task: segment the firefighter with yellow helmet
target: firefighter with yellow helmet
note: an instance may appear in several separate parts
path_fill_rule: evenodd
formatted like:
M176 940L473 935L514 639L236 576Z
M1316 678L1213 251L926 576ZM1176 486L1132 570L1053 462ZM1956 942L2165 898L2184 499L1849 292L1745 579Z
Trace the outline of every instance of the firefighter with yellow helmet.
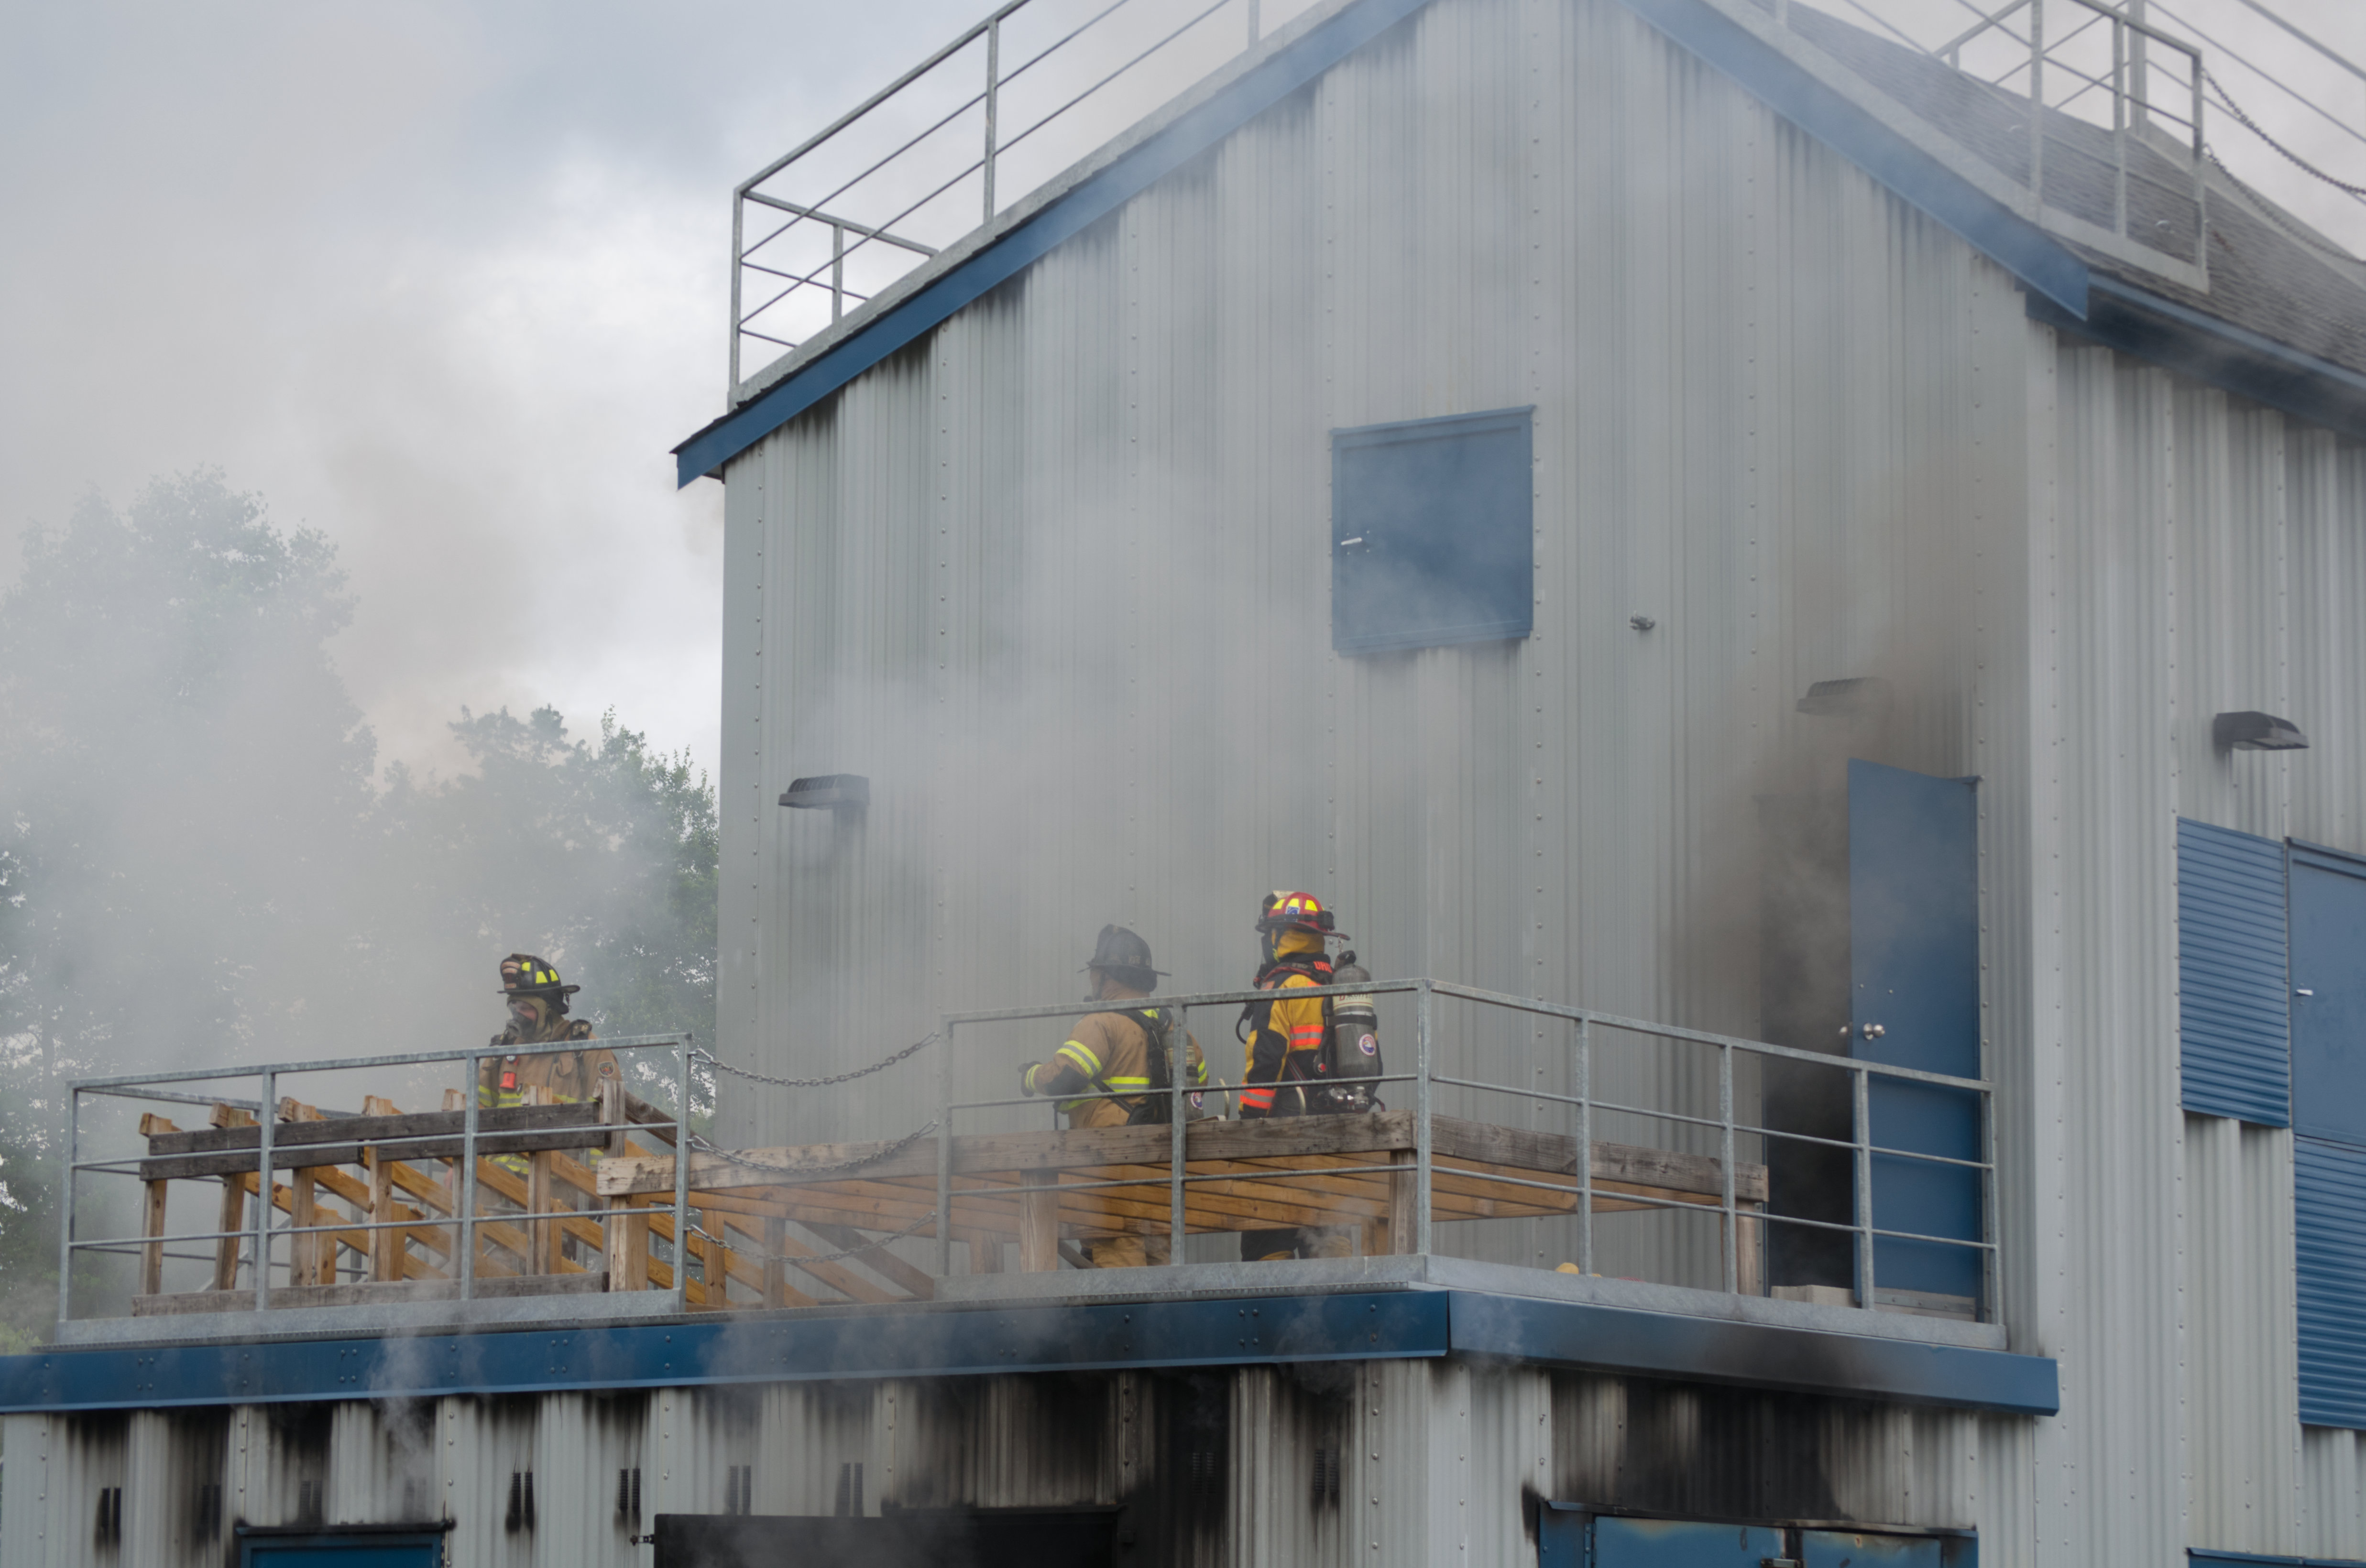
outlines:
M616 1080L619 1070L613 1051L587 1051L504 1055L480 1060L478 1091L479 1104L488 1108L510 1108L524 1103L528 1090L546 1090L551 1102L578 1102L594 1098L599 1083ZM508 1002L512 1022L488 1043L495 1048L594 1039L594 1030L588 1022L569 1018L569 998L582 988L563 982L554 965L536 956L515 952L501 962L501 993ZM502 1156L498 1160L505 1169L523 1174L526 1162L518 1156Z
M1051 1096L1114 1093L1121 1098L1067 1098L1058 1104L1070 1128L1169 1122L1172 1114L1171 1085L1166 1074L1166 1047L1176 1021L1159 1008L1121 1005L1081 1016L1051 1058L1021 1067L1021 1093ZM1164 971L1155 970L1148 943L1129 928L1105 924L1085 970L1090 980L1087 1001L1127 1004L1148 999ZM1171 1251L1167 1235L1127 1235L1087 1242L1086 1253L1096 1267L1121 1267L1166 1262ZM1186 1036L1183 1065L1195 1110L1208 1084L1207 1068L1197 1041Z

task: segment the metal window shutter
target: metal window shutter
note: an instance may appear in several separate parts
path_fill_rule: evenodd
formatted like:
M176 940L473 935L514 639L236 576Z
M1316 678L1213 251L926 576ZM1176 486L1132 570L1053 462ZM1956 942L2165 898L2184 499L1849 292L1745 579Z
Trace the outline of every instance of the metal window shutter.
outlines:
M2178 840L2182 1104L2189 1111L2281 1127L2291 1125L2290 1011L2285 848L2279 841L2180 819Z
M2294 1139L2297 1260L2299 1404L2304 1424L2366 1429L2366 1149L2300 1136Z

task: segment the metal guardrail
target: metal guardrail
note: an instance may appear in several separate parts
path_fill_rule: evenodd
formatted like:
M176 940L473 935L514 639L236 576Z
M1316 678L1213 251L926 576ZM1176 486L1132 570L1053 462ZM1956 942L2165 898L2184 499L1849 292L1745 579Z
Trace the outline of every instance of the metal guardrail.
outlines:
M1389 1177L1391 1250L1425 1254L1437 1249L1440 1092L1505 1096L1555 1108L1573 1122L1574 1158L1564 1164L1489 1167L1477 1178L1495 1193L1534 1191L1531 1217L1574 1220L1577 1271L1596 1273L1596 1201L1622 1208L1715 1215L1719 1227L1717 1282L1727 1292L1753 1289L1764 1275L1753 1250L1776 1226L1850 1237L1855 1302L1877 1305L1876 1256L1886 1239L1977 1251L1980 1260L1979 1314L1993 1321L2000 1296L1992 1092L1988 1082L1672 1025L1423 978L1291 990L1293 1000L1358 995L1410 999L1413 1016L1412 1064L1362 1083L1412 1085L1411 1143L1373 1143L1395 1150L1383 1164L1358 1154L1352 1135L1323 1159L1255 1155L1246 1179L1234 1157L1216 1156L1217 1170L1191 1170L1189 1095L1204 1092L1188 1081L1182 1058L1192 1011L1274 1001L1277 993L1251 989L1146 998L1168 1015L1170 1114L1163 1177L1152 1170L1083 1173L1075 1181L1051 1171L1049 1186L1022 1170L991 1189L997 1199L1053 1194L1069 1198L1106 1189L1127 1189L1131 1203L1163 1182L1167 1194L1165 1234L1169 1264L1185 1260L1187 1189L1198 1182L1252 1184L1267 1193L1293 1181L1328 1179ZM451 1256L460 1298L476 1294L479 1226L510 1218L478 1216L479 1151L551 1134L489 1133L481 1125L473 1086L462 1098L465 1114L456 1151L450 1129L366 1140L380 1155L398 1155L400 1146L436 1144L432 1159L455 1159L450 1218L356 1218L328 1224L276 1223L272 1172L298 1167L302 1153L280 1133L276 1115L259 1116L256 1141L235 1156L253 1164L258 1181L254 1218L242 1228L167 1233L161 1211L153 1212L142 1235L90 1238L77 1235L73 1212L85 1173L141 1175L141 1159L84 1159L82 1146L84 1097L207 1104L228 1103L175 1086L258 1079L256 1108L279 1106L278 1090L296 1074L461 1063L472 1087L487 1057L557 1053L582 1047L572 1042L517 1050L482 1048L75 1081L70 1087L68 1215L61 1236L62 1317L72 1315L72 1267L76 1252L146 1251L152 1271L166 1242L244 1242L251 1249L255 1309L271 1308L276 1269L294 1282L302 1252L292 1244L284 1268L273 1256L278 1243L328 1235L448 1227L459 1236ZM926 1160L905 1168L918 1188L903 1237L930 1226L937 1277L952 1273L957 1120L1044 1102L1005 1098L960 1100L953 1092L962 1042L991 1025L1076 1018L1109 1005L1072 1001L1054 1004L950 1014L935 1039L938 1114L935 1125L896 1143L895 1148L934 1134L933 1204L927 1196ZM693 1256L702 1258L702 1303L726 1307L733 1247L691 1221L704 1208L693 1183L693 1153L768 1168L765 1161L710 1148L690 1131L686 1109L667 1118L654 1107L630 1113L630 1124L671 1129L675 1152L659 1182L671 1204L630 1210L636 1217L669 1212L673 1226L672 1289L675 1311L687 1310ZM1449 1003L1565 1027L1566 1093L1538 1085L1494 1082L1466 1066L1467 1051L1441 1047L1439 1010ZM1851 1172L1846 1221L1774 1210L1754 1199L1746 1206L1737 1188L1741 1139L1769 1148L1781 1142L1825 1148L1845 1157ZM1975 1095L1979 1108L1978 1159L1967 1159L1875 1141L1874 1096L1876 1083L1923 1084ZM1981 1218L1978 1236L1931 1235L1876 1223L1876 1161L1976 1171ZM1737 1064L1745 1059L1804 1064L1847 1076L1849 1134L1841 1138L1770 1126L1767 1114L1749 1109L1737 1083ZM1696 1093L1708 1084L1706 1073L1691 1079L1693 1100L1638 1104L1604 1091L1601 1054L1611 1036L1631 1038L1660 1066L1671 1065L1668 1047L1714 1054L1715 1114L1706 1114ZM1649 1191L1620 1179L1607 1193L1596 1190L1596 1154L1615 1161L1639 1149L1600 1137L1605 1116L1689 1130L1692 1143L1714 1142L1715 1155L1679 1152L1685 1137L1639 1148L1692 1163L1692 1187L1679 1182ZM598 1049L669 1049L678 1107L690 1107L699 1084L689 1036L668 1035L599 1041ZM877 1254L898 1239L893 1236L864 1239L843 1253L802 1258L806 1263ZM781 1167L806 1182L828 1182L829 1167ZM1062 1100L1134 1099L1139 1095L1114 1091L1063 1095ZM1264 1127L1313 1129L1323 1118L1268 1120ZM1466 1184L1475 1178L1466 1153L1447 1174ZM849 1163L849 1179L860 1181L873 1154ZM1237 1186L1214 1188L1219 1204L1244 1195ZM1052 1235L1058 1236L1057 1198L1051 1198ZM1477 1124L1448 1120L1465 1136ZM765 1262L801 1265L795 1255Z
M1151 111L1262 42L1279 14L1303 9L1308 0L1011 0L738 185L733 191L728 395L735 408L759 388L742 375L744 348L760 344L769 364L863 305L906 273L1004 211L1076 160L1138 123ZM1013 179L1012 157L1025 152L1024 165Z
M1982 1266L1981 1317L1994 1322L2000 1296L1992 1089L1989 1082L1640 1020L1424 978L1290 990L1290 998L1407 995L1414 1000L1414 1062L1411 1071L1363 1081L1413 1083L1415 1134L1414 1253L1433 1250L1436 1090L1441 1086L1564 1103L1576 1113L1578 1271L1594 1273L1593 1160L1595 1115L1606 1113L1715 1128L1724 1184L1719 1202L1723 1288L1733 1293L1741 1279L1741 1221L1849 1233L1853 1238L1855 1299L1864 1306L1876 1305L1876 1242L1888 1238L1978 1250ZM1577 1092L1568 1095L1453 1075L1438 1070L1436 1010L1441 997L1572 1025L1570 1063ZM1736 1204L1736 1138L1744 1136L1832 1148L1852 1156L1851 1224L1845 1225L1761 1211L1745 1215ZM1713 1118L1605 1100L1594 1092L1594 1046L1598 1030L1707 1047L1717 1052L1718 1115ZM1844 1141L1767 1126L1737 1115L1734 1067L1737 1054L1811 1065L1850 1075L1852 1137ZM1873 1166L1876 1158L1977 1170L1980 1185L1981 1236L1976 1240L1886 1228L1875 1223ZM1981 1158L1972 1161L1874 1143L1870 1092L1876 1080L1932 1085L1977 1095ZM954 1050L963 1026L1073 1018L1108 1007L1109 1003L1068 1003L945 1014L941 1029L935 1272L952 1273L952 1151L956 1116L1029 1103L1018 1100L956 1101L953 1096ZM1185 1156L1189 1084L1181 1058L1191 1010L1273 1001L1273 991L1245 990L1144 998L1176 1020L1168 1033L1170 1122L1168 1261L1183 1261L1185 1183L1231 1179L1188 1175ZM1620 1203L1699 1212L1702 1205L1620 1193ZM1273 1171L1273 1177L1362 1174L1389 1166ZM1493 1174L1491 1181L1568 1194L1560 1184ZM1102 1186L1143 1187L1138 1178L1095 1183L1060 1183L1064 1194ZM1074 1100L1138 1098L1111 1092L1062 1097Z
M692 1036L679 1033L527 1046L496 1047L82 1079L68 1082L69 1114L65 1125L66 1198L59 1240L59 1318L72 1318L73 1262L76 1252L121 1252L189 1242L243 1242L251 1246L255 1310L270 1310L276 1242L341 1233L456 1228L454 1270L459 1299L475 1297L480 1142L479 1083L483 1061L509 1057L671 1047L676 1058L676 1110L673 1118L620 1124L616 1127L670 1128L677 1148L687 1148L692 1083ZM422 1065L464 1062L460 1148L454 1185L455 1214L448 1219L344 1221L308 1226L276 1224L273 1210L276 1114L283 1081L299 1075ZM257 1187L253 1223L242 1228L84 1238L75 1235L84 1173L138 1175L141 1159L84 1159L81 1155L84 1097L174 1104L221 1104L255 1113ZM672 1206L635 1211L670 1214L676 1229L673 1294L676 1310L685 1310L688 1276L686 1160L679 1160ZM173 1085L259 1080L260 1099L250 1102L208 1097L165 1087ZM448 1134L424 1134L370 1139L373 1149L450 1140ZM331 1122L354 1113L323 1112ZM287 1269L296 1266L292 1249Z

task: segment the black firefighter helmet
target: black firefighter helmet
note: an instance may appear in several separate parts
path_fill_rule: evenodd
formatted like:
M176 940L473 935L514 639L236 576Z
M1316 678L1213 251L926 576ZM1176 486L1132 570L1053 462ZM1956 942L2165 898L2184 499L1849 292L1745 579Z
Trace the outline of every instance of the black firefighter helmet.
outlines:
M563 1014L569 1011L568 998L581 989L579 985L563 983L555 967L540 957L514 952L501 963L501 993L505 998L522 995L539 995L547 999L554 1014Z
M1108 924L1101 928L1093 954L1084 969L1103 972L1131 989L1145 992L1155 991L1157 980L1166 972L1153 969L1153 958L1148 943L1133 931L1121 925Z

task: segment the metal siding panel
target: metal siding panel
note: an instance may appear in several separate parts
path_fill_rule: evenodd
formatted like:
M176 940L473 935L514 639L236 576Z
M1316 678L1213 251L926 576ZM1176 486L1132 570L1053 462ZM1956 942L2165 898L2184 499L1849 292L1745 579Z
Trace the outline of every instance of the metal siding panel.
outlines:
M2041 1436L2040 1486L2052 1495L2039 1519L2039 1548L2076 1560L2167 1560L2185 1546L2186 1426L2181 1412L2183 1316L2176 1195L2182 1169L2175 1039L2175 665L2168 446L2173 385L2158 373L2132 370L2104 352L2065 348L2056 353L2053 559L2033 561L2033 582L2050 618L2056 679L2032 705L2056 778L2054 988L2059 1035L2059 1190L2034 1221L2061 1237L2048 1287L2057 1315L2037 1326L2061 1365L2063 1416Z
M2299 1403L2302 1421L2317 1425L2366 1428L2366 1150L2298 1136L2294 1138Z
M2198 1546L2286 1553L2301 1549L2301 1438L2293 1327L2292 1134L2221 1117L2189 1114L2186 1119L2184 1198L2189 1267L2186 1388L2191 1438L2191 1540Z
M2180 818L2178 823L2179 1019L2182 1105L2188 1112L2233 1116L2268 1126L2290 1126L2292 1101L2284 849L2278 842Z
M56 1558L49 1548L50 1515L49 1496L53 1447L52 1432L65 1418L46 1414L23 1414L0 1417L0 1454L5 1454L5 1464L0 1464L0 1559L15 1568L47 1568Z

